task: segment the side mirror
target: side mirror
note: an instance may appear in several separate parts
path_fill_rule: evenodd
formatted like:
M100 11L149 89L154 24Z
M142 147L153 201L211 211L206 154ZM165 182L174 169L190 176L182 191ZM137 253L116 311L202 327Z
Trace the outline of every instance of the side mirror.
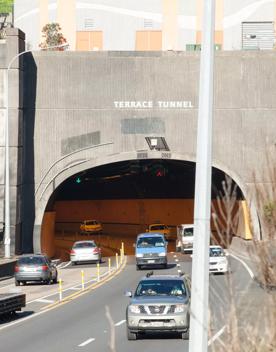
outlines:
M124 295L127 297L132 297L132 292L130 291L125 291Z

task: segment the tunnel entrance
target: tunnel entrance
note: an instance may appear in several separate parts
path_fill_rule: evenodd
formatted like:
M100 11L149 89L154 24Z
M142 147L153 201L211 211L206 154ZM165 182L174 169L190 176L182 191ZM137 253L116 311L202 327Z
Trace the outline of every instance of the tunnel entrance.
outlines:
M138 233L145 232L149 225L153 223L164 223L171 229L172 237L169 243L169 251L175 251L176 225L193 223L193 219L195 176L195 163L186 161L150 159L151 160L135 160L119 162L100 166L78 173L64 181L53 193L48 203L43 219L41 237L41 244L42 250L52 257L60 257L64 260L68 259L70 249L75 240L92 238L101 245L105 255L114 254L120 247L123 240L127 254L133 254L133 244ZM219 242L222 233L227 231L234 232L233 228L226 230L225 214L220 214L227 207L224 203L225 199L225 184L232 198L231 222L235 223L240 211L240 203L245 201L240 188L219 169L212 168L212 211L216 216L216 224L212 221L213 240ZM102 231L88 234L80 230L80 224L85 220L98 220L102 225ZM238 224L235 225L238 232ZM219 230L217 224L221 227Z

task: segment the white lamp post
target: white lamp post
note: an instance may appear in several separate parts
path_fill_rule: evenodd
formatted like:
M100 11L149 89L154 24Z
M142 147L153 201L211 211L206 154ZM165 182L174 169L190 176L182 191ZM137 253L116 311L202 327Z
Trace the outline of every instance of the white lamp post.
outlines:
M190 333L189 352L207 352L208 348L208 309L209 287L209 254L210 232L211 183L211 176L212 164L211 160L213 100L213 77L214 55L214 34L215 12L215 0L204 0L204 18L202 32L203 38L200 65L200 79L199 104L197 134L197 143L195 197L194 218L195 229L193 247L192 280Z
M10 61L7 68L4 72L4 95L5 117L5 221L4 243L5 249L5 258L10 258L10 198L10 183L9 166L10 162L9 157L9 101L9 71L13 62L19 57L33 50L27 50L22 52L21 52L14 56ZM62 45L51 46L44 49L44 50L58 48L67 47L69 44L60 44Z

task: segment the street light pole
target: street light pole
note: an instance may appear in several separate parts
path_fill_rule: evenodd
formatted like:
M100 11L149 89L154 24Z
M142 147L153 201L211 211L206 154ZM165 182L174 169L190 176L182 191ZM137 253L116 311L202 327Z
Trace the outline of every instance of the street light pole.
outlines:
M207 352L208 348L208 312L209 290L209 255L210 233L211 184L211 177L212 163L211 159L212 149L212 126L213 104L213 77L214 55L214 34L215 12L215 0L204 0L204 13L202 33L203 37L200 64L200 79L199 104L197 134L196 178L195 187L194 225L193 259L192 268L192 285L191 300L190 331L189 352Z
M10 163L9 152L9 71L11 68L13 62L19 57L23 55L32 51L33 50L26 50L15 55L10 61L6 70L4 70L4 95L5 117L5 185L4 190L5 188L5 215L4 220L5 224L4 231L4 242L5 258L10 258L11 255L10 250L10 244L11 240L10 231L10 176L9 167ZM49 49L60 48L69 46L67 44L57 45L48 47L42 50Z

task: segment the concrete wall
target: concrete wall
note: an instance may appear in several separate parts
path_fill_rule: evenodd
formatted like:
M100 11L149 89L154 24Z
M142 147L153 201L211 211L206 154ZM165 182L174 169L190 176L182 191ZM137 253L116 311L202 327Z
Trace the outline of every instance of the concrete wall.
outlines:
M24 219L22 224L23 232L22 242L27 250L31 249L33 221L35 217L34 246L36 251L40 250L40 231L43 215L50 197L54 191L66 178L83 170L100 165L118 161L145 158L159 159L166 158L195 161L199 66L199 57L198 53L172 52L86 52L34 52L24 55L24 85L18 70L13 72L11 101L19 102L14 105L15 123L11 140L15 143L12 173L14 227ZM255 183L270 184L269 164L266 157L268 152L274 153L276 122L275 116L276 106L276 63L274 51L263 52L221 52L216 54L215 69L215 102L213 136L213 166L225 172L235 180L248 200L253 222L258 223L253 194ZM164 136L170 149L169 153L150 150L145 139L149 136ZM117 101L152 102L147 108L123 107ZM158 101L189 101L181 107L158 106ZM2 183L1 193L3 203L3 122L1 128L2 143L0 179ZM19 151L19 136L24 136L23 158ZM23 104L24 116L19 107ZM3 103L3 89L1 94Z
M22 191L24 182L22 173L23 161L23 146L24 140L22 131L23 121L23 63L22 58L15 59L11 65L8 73L8 102L4 93L7 91L4 85L4 80L8 66L13 58L21 51L25 50L25 34L18 29L10 28L6 30L7 38L0 41L0 233L2 231L4 224L5 166L5 115L8 103L9 139L10 178L10 211L11 233L11 253L20 251L22 236L21 238L22 216L21 212L22 208Z
M34 154L34 187L36 191L36 230L39 238L41 221L48 199L56 187L69 176L85 169L106 163L140 158L138 152L145 151L148 158L156 158L169 157L174 159L195 161L198 89L199 57L196 53L154 53L114 52L92 53L44 52L33 54L33 63L37 73L32 72L26 57L26 68L29 82L36 82L35 99L35 109L34 144L32 150ZM274 145L276 125L275 115L276 103L274 98L276 91L275 76L276 68L274 52L225 52L216 54L215 81L215 99L213 149L213 165L230 175L240 186L246 197L251 198L250 191L255 182L269 182L268 167L265 157L269 149ZM160 135L165 137L170 149L169 156L156 151L149 151L145 136ZM154 107L145 109L131 108L116 108L114 101L145 101L153 101ZM188 108L161 108L155 105L157 101L182 101L189 100L193 106ZM26 122L34 111L31 107L30 98L27 93L25 102ZM69 145L73 140L74 144L70 154L64 155L64 145ZM94 133L97 138L85 138ZM90 145L83 145L84 140L89 140Z

